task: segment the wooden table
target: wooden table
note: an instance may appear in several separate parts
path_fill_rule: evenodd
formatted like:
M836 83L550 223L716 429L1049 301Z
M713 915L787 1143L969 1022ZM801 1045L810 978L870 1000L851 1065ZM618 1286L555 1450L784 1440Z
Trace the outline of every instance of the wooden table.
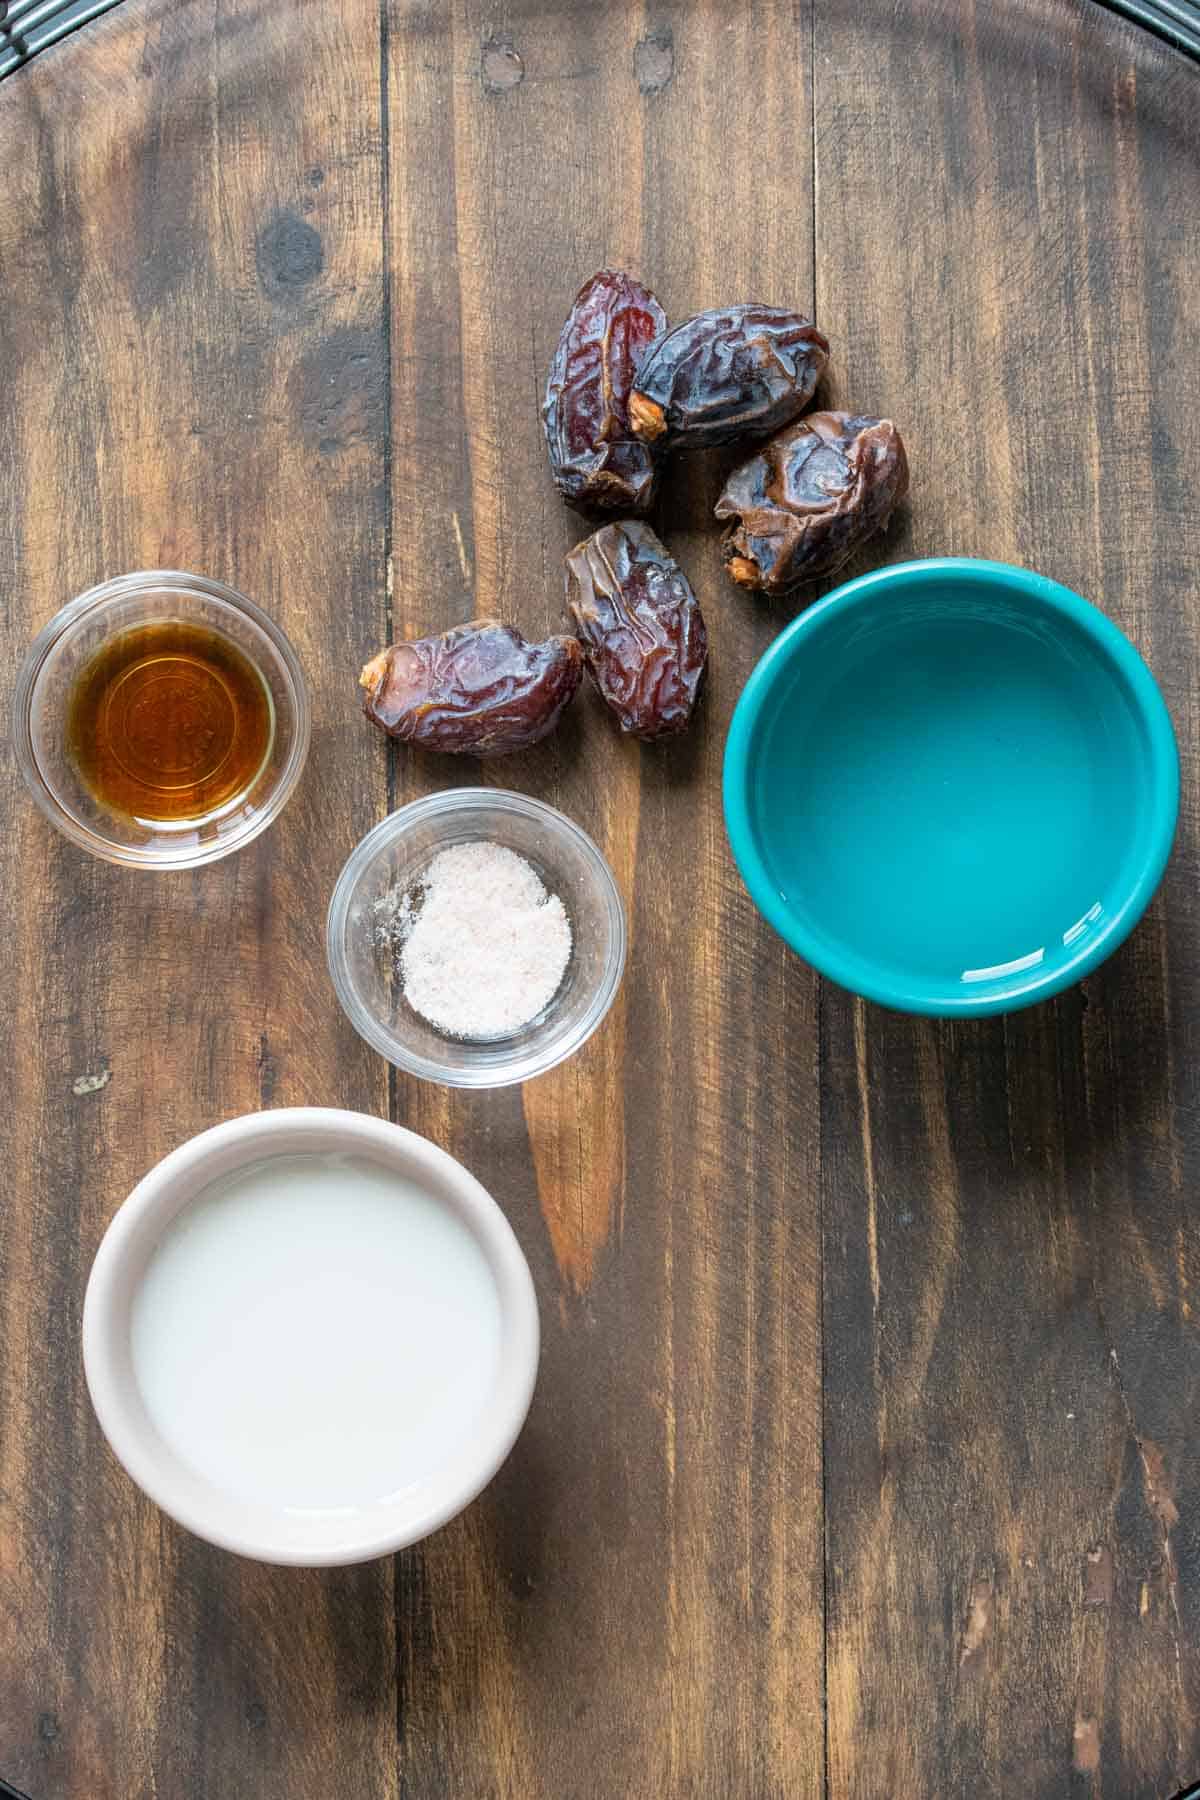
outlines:
M272 833L239 857L189 876L148 878L93 863L50 832L4 756L5 1088L0 1256L0 1772L37 1800L612 1799L1164 1797L1200 1774L1200 912L1197 905L1200 227L1200 71L1088 2L1025 0L367 0L128 0L0 89L0 571L7 667L59 603L105 575L155 565L219 576L268 605L295 639L311 677L317 728L304 787ZM590 697L548 746L489 768L388 753L357 713L356 670L383 641L494 611L539 635L559 618L561 553L582 531L550 486L537 410L546 367L573 289L606 261L651 279L672 315L746 296L810 304L835 345L831 400L898 420L914 466L911 513L860 564L954 551L1029 563L1093 597L1144 649L1173 708L1185 767L1180 839L1163 894L1129 945L1079 991L1011 1019L942 1026L884 1014L818 982L757 919L726 853L718 794L723 739L736 694L787 613L725 583L709 516L720 468L703 459L671 478L663 527L705 602L714 646L708 702L692 736L666 751L621 744ZM90 1412L77 1351L83 1284L103 1226L140 1173L189 1133L248 1108L333 1103L401 1119L465 1159L504 1204L535 1270L546 1341L535 1408L509 1465L465 1517L395 1561L330 1573L277 1570L230 1559L170 1525L115 1466ZM322 961L323 908L347 851L388 808L434 788L481 779L549 798L598 836L629 900L633 955L617 1010L583 1056L524 1090L455 1095L390 1074L341 1018Z

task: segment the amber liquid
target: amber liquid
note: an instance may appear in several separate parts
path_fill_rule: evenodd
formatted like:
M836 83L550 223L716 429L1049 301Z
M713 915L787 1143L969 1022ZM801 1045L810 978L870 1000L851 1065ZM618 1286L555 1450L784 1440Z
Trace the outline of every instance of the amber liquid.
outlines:
M272 743L273 711L268 691L254 665L230 640L208 628L179 621L131 627L103 646L77 676L68 704L68 750L92 796L108 808L149 824L199 820L220 810L247 790L261 769Z

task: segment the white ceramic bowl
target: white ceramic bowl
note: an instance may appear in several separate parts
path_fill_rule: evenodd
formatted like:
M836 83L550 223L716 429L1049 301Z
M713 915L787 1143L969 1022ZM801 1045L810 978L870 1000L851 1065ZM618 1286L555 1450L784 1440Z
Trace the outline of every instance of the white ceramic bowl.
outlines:
M415 1133L376 1118L337 1109L301 1108L248 1115L207 1130L170 1154L142 1180L116 1213L96 1254L83 1312L83 1364L95 1412L112 1448L132 1478L169 1515L199 1536L223 1548L267 1562L311 1566L355 1563L394 1552L434 1531L466 1506L488 1483L510 1452L527 1414L536 1376L539 1346L538 1309L529 1268L505 1215L476 1179L450 1155ZM362 1156L414 1182L452 1211L474 1236L495 1282L500 1312L500 1345L495 1382L486 1416L432 1473L395 1499L316 1512L297 1511L225 1493L181 1461L155 1427L140 1394L131 1347L131 1306L151 1256L170 1223L213 1183L269 1156L298 1154Z

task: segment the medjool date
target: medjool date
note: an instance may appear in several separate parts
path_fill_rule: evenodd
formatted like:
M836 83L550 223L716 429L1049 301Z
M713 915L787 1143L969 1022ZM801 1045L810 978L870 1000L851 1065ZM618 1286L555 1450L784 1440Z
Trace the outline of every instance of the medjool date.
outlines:
M902 439L892 421L817 411L778 435L758 454L732 473L715 508L717 518L739 520L725 534L724 554L727 571L741 585L774 594L785 594L804 582L833 572L844 564L863 541L886 527L893 507L908 490L908 463Z
M666 315L653 294L624 272L603 269L580 289L562 332L550 373L542 413L553 476L562 494L573 503L605 510L647 511L653 501L657 460L649 447L632 436L627 405L634 380L648 345L666 329Z
M624 732L649 741L684 730L691 718L707 657L707 632L696 597L686 577L650 527L636 520L607 524L567 554L567 611L578 633L590 674Z
M491 756L517 751L537 743L551 731L579 687L583 664L581 648L574 637L557 636L540 643L528 643L516 629L487 618L453 628L440 636L394 644L367 663L360 676L365 714L388 734L402 741L445 752Z
M669 450L698 450L754 436L767 436L796 417L811 397L830 354L827 339L809 320L787 309L750 304L703 312L662 336L644 356L629 404L629 419L636 437Z

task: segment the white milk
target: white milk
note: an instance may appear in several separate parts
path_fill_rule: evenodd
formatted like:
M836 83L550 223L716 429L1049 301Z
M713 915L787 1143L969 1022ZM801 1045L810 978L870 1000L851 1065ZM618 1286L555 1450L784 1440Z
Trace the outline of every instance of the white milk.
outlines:
M154 1427L178 1456L209 1482L231 1495L296 1511L357 1506L392 1498L431 1473L484 1416L498 1366L500 1302L484 1253L466 1225L418 1186L364 1158L294 1154L262 1160L210 1187L171 1224L152 1256L132 1306L131 1345L136 1379Z

